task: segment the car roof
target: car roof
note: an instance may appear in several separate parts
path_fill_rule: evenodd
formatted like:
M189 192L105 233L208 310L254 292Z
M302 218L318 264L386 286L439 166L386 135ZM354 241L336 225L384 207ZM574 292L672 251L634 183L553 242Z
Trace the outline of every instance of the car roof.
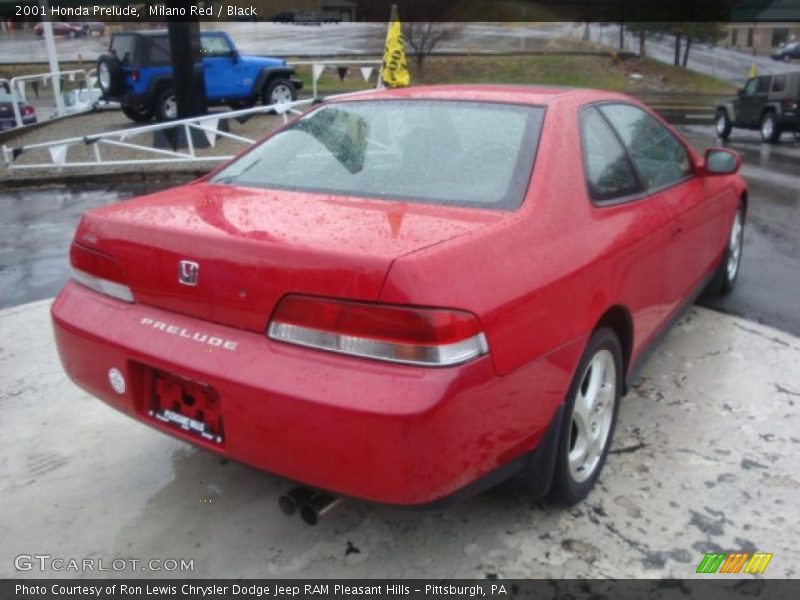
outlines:
M331 102L354 101L380 99L403 99L456 100L535 105L547 105L565 97L577 98L586 102L609 100L631 100L626 95L599 90L553 86L515 85L434 85L403 88L367 91L330 99Z

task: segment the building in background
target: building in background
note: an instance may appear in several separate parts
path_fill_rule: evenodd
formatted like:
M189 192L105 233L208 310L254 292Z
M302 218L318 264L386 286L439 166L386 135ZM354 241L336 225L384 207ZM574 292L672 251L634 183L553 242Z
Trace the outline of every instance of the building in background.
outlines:
M781 22L749 23L730 23L727 37L722 40L721 44L727 47L758 54L769 54L771 50L790 42L800 41L800 23Z

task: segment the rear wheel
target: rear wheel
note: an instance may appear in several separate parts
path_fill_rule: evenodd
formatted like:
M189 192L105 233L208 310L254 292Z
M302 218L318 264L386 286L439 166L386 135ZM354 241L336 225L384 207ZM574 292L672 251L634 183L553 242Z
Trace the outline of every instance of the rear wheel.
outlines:
M567 504L573 504L583 499L589 492L598 478L606 459L613 437L620 402L622 385L622 355L619 341L615 333L609 328L600 328L591 336L568 393L564 418L562 422L551 497L555 501Z
M744 225L744 207L741 203L735 215L729 236L727 247L717 268L703 295L709 297L724 295L732 291L739 275L743 245Z
M778 142L781 135L781 131L774 113L768 112L763 115L761 119L760 126L761 137L763 142L773 144Z
M121 108L122 112L130 119L136 122L146 122L152 119L153 115L153 111L151 107L142 105L138 106L130 105L122 105Z
M715 128L718 137L724 140L729 138L732 128L732 124L725 110L718 110L715 117Z
M173 88L169 87L163 90L157 97L155 107L155 113L158 120L163 121L175 120L178 116L177 97Z

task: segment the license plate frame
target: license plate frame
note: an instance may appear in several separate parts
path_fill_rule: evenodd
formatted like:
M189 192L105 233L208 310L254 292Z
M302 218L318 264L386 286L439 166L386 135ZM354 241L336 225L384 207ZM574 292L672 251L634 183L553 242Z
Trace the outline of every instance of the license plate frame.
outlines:
M215 445L222 445L225 440L222 413L222 405L219 395L213 387L204 383L156 369L150 369L150 394L147 412L149 416L163 425L187 435Z

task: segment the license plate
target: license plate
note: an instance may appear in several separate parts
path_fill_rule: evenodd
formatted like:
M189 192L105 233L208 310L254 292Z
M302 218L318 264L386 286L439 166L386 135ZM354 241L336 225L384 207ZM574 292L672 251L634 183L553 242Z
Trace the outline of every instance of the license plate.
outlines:
M212 387L205 384L153 369L151 380L151 396L148 414L160 422L213 443L221 444L224 438L220 397Z

